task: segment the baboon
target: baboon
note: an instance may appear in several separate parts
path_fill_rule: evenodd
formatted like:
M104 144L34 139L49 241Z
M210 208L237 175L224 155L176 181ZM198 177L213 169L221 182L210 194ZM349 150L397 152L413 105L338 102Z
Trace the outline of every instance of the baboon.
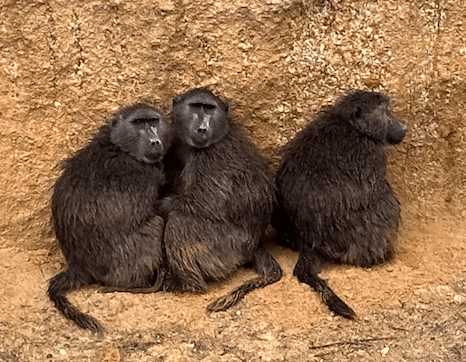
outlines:
M66 294L89 285L98 285L116 290L133 291L156 291L160 288L164 275L162 243L164 220L154 212L160 189L164 182L162 159L171 142L171 131L162 114L153 107L143 104L137 104L122 109L113 116L106 125L102 126L90 143L67 160L62 174L55 183L51 204L54 231L67 262L67 267L49 281L48 296L60 312L79 326L97 332L104 330L96 319L81 312L68 301Z
M386 178L386 163L385 146L400 143L405 135L405 127L389 111L389 98L381 93L358 90L349 93L332 106L320 113L316 120L305 127L285 147L282 161L277 170L276 179L278 205L274 214L273 223L280 239L300 253L293 273L299 281L312 287L331 311L348 319L354 318L355 312L341 300L319 276L322 262L333 262L368 267L378 264L390 259L393 253L393 242L396 236L400 214L400 206Z
M164 283L164 290L178 292L205 292L209 282L224 279L241 267L250 263L259 276L247 282L227 295L209 304L206 309L211 312L225 310L234 305L250 291L278 281L282 274L281 268L264 246L261 239L271 220L274 201L274 184L273 175L258 150L229 116L227 103L205 88L189 91L174 98L172 116L176 134L172 149L165 159L165 169L172 185L168 195L160 204L159 212L165 215L166 221L164 240L167 262L167 272Z

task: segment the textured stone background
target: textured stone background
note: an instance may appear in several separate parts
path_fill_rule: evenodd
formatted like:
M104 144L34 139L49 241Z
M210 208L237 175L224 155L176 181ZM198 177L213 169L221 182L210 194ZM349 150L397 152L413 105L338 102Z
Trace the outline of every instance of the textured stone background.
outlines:
M24 240L24 248L32 249L49 245L48 201L51 187L59 171L55 166L62 159L83 145L99 125L121 105L144 99L169 111L171 97L192 87L207 86L231 102L233 111L250 131L254 140L273 162L278 161L277 150L324 105L333 102L343 91L353 88L369 88L385 91L392 97L394 113L410 127L406 141L392 152L390 171L394 186L403 203L406 214L426 218L465 217L466 159L465 93L466 61L466 22L464 1L271 1L12 1L2 0L0 11L0 106L2 170L0 178L2 195L0 229L3 245L16 245L18 238Z
M400 318L391 332L405 328L413 333L397 332L399 355L394 344L386 357L394 360L465 360L466 346L450 330L464 330L464 286L466 242L463 225L466 214L466 2L462 0L407 1L399 0L265 0L261 1L151 0L126 1L0 0L0 208L0 304L0 335L5 337L0 361L44 360L49 355L59 360L146 360L142 356L158 356L159 360L177 360L174 356L192 353L192 359L259 360L378 360L385 342L370 342L372 337ZM112 328L116 342L74 339L81 333L54 312L44 295L46 280L62 266L49 223L49 202L51 188L60 171L57 163L84 145L98 127L120 106L144 99L169 113L172 95L197 86L207 86L230 102L232 112L249 131L252 138L275 166L279 159L279 148L303 127L323 105L331 104L343 91L354 88L382 90L392 97L394 114L409 127L405 141L390 151L389 176L403 206L403 223L398 242L399 252L394 264L369 272L351 268L335 268L328 272L335 290L370 321L371 328L328 319L328 313L309 290L290 277L295 256L279 249L275 251L287 274L280 283L250 296L242 306L250 312L206 317L202 308L213 295L179 297L164 295L136 297L77 293L78 303ZM120 335L121 331L139 331L150 340L132 349L127 339L142 342L138 335ZM73 339L74 357L56 352L69 338ZM428 318L425 326L441 344L425 342L422 318ZM362 342L337 345L335 339L349 340L357 334ZM308 348L315 343L334 348L336 352ZM151 338L153 326L157 324L164 339ZM225 345L213 339L222 327ZM160 306L150 312L142 307L147 303ZM404 327L404 317L420 315ZM304 316L290 317L290 310L303 312ZM448 306L448 314L434 306ZM201 341L196 355L193 341ZM450 325L448 331L435 328Z

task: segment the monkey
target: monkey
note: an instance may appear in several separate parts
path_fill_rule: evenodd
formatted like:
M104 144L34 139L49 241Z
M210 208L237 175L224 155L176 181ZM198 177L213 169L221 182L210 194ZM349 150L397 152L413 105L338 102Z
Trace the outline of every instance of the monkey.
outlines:
M298 251L299 255L293 273L299 281L312 287L332 312L348 319L354 319L356 314L344 301L340 299L319 275L323 261L365 267L370 267L391 259L393 255L393 244L397 233L400 216L400 204L386 178L386 146L399 144L405 136L406 127L391 114L389 97L379 92L354 90L341 97L334 105L325 109L284 147L282 160L276 171L277 202L272 222L278 234L278 241Z
M162 242L164 222L155 209L160 190L165 181L163 170L163 157L169 149L172 137L171 128L162 113L148 105L140 103L122 108L101 127L88 144L64 162L64 169L54 186L51 202L53 229L67 263L67 267L49 280L47 295L60 313L80 327L96 332L103 332L103 327L94 317L84 314L69 302L65 294L90 285L99 285L110 290L142 292L158 291L161 287L164 275Z
M206 88L198 88L174 97L172 115L175 132L173 147L164 160L167 178L171 187L159 204L158 211L165 219L164 245L166 253L167 271L163 287L165 291L202 293L207 290L209 282L225 279L241 267L251 265L258 275L224 296L207 305L207 312L223 311L233 306L252 290L277 282L282 276L282 269L265 247L262 238L271 220L275 194L273 174L262 155L228 113L228 104Z

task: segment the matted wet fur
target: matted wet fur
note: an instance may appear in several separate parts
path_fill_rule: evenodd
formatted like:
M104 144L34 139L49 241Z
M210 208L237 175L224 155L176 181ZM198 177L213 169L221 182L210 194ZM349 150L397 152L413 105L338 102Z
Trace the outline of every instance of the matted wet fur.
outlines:
M56 182L51 202L54 231L68 264L65 269L49 281L48 295L60 312L79 326L97 332L103 331L101 324L94 318L81 312L68 301L65 294L92 284L100 285L114 290L137 291L159 290L163 279L162 256L162 241L164 222L155 212L154 206L159 197L159 189L164 183L162 159L170 144L171 133L159 111L147 105L137 104L122 109L101 128L88 145L67 160L62 174Z
M208 305L207 311L225 310L234 305L249 292L275 282L281 278L282 272L278 264L261 243L261 239L271 220L274 201L274 187L273 176L260 152L228 116L228 105L206 89L196 89L174 98L173 107L173 119L177 134L173 149L165 159L165 168L172 184L169 196L161 203L161 209L166 218L164 240L168 269L164 284L164 290L180 292L202 292L206 290L209 281L225 279L243 265L251 264L259 276L247 282L232 292Z
M342 301L318 275L322 262L327 261L369 267L391 259L393 252L393 242L396 236L400 214L400 206L386 178L386 163L385 146L400 143L405 134L405 127L389 112L389 99L381 93L358 90L349 93L332 106L324 110L315 121L306 126L284 149L284 155L276 176L278 206L275 211L273 221L280 241L299 251L299 257L293 273L298 280L311 286L330 309L337 314L350 319L355 316L354 311Z

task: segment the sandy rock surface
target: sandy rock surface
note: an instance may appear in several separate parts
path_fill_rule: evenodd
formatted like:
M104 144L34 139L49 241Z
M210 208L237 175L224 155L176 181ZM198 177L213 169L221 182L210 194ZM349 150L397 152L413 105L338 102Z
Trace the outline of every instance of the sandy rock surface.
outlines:
M466 361L466 127L466 2L462 0L413 1L325 0L201 1L45 0L4 0L0 1L0 189L0 361L275 361ZM404 143L389 150L389 177L404 209L395 260L371 270L329 265L322 274L359 316L353 323L331 315L308 287L299 284L291 275L297 254L273 245L273 251L286 273L280 282L253 293L228 312L206 315L206 304L252 275L252 271L242 270L230 280L213 286L205 295L98 293L94 288L71 294L71 301L103 322L108 332L101 337L78 329L59 315L45 296L47 280L62 268L63 260L51 231L49 198L63 159L83 146L102 123L122 105L145 100L169 113L173 95L203 85L229 101L231 111L275 167L280 158L279 149L325 105L331 104L344 90L357 88L385 91L392 99L393 113L409 127Z

